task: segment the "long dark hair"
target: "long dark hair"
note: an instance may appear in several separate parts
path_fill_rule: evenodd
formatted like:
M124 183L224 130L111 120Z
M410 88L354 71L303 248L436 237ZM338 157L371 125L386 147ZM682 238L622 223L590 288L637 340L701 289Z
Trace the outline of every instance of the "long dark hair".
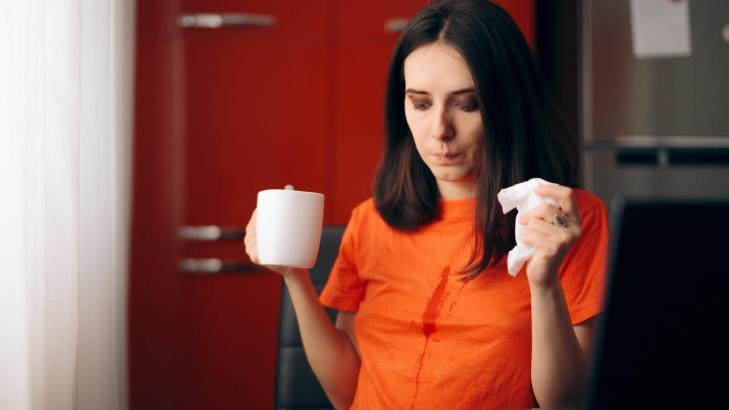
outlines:
M394 50L390 63L385 105L385 152L375 178L374 197L377 210L385 221L394 228L409 231L421 228L440 218L439 193L434 176L417 153L413 139L405 118L405 84L403 65L407 56L418 48L439 41L458 50L465 60L473 78L485 132L481 145L481 161L476 190L475 245L469 262L462 272L470 279L497 263L515 243L514 234L515 212L505 216L497 199L498 190L537 176L567 186L575 186L578 155L576 141L570 136L540 75L524 37L509 15L497 5L485 0L448 0L435 2L417 13L409 22Z

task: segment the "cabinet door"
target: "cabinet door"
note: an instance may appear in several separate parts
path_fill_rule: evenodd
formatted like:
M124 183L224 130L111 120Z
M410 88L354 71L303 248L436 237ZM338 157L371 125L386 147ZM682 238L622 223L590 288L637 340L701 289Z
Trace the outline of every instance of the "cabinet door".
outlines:
M328 156L326 111L328 107L326 89L326 47L322 36L316 38L310 30L300 37L247 39L244 30L221 32L187 30L185 34L185 197L184 224L188 226L212 225L231 226L243 224L254 208L258 191L293 184L297 189L320 192L326 191L326 160ZM197 408L269 408L273 390L280 281L274 273L260 272L183 277L184 338L189 339L190 374L195 377ZM237 259L244 258L241 240L224 242L186 243L183 257ZM299 10L304 21L311 10ZM285 27L286 20L281 16L280 26Z
M325 192L329 137L327 116L329 107L326 29L328 16L325 0L313 1L184 1L159 12L157 18L140 18L140 23L156 24L160 21L184 22L185 27L174 25L170 32L145 35L140 50L139 108L157 106L159 117L142 116L146 121L166 123L164 127L138 123L137 142L141 149L153 144L164 158L160 163L151 158L136 169L140 186L135 192L138 233L149 228L141 224L154 224L165 233L154 239L138 238L137 262L132 269L130 353L132 408L217 409L269 408L273 406L278 313L280 300L280 278L275 274L249 265L242 246L242 229L255 206L257 191L292 184L298 189ZM217 240L201 240L208 225L232 231ZM203 27L213 14L219 14L225 24L216 28ZM144 199L159 199L159 188L171 193L152 209ZM139 2L140 13L152 12L152 2ZM153 85L150 75L168 85L164 88ZM214 272L219 268L211 259L222 262L223 272ZM167 56L162 63L156 53Z

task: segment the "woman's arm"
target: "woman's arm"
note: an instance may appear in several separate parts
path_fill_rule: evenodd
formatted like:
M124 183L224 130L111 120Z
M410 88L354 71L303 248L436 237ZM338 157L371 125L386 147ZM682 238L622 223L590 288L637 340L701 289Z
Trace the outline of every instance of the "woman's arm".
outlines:
M274 266L266 267L282 275L288 288L299 326L303 347L309 363L335 408L348 408L354 398L360 365L359 356L350 338L354 340L352 329L354 313L348 313L337 319L337 327L332 324L319 300L310 278L308 270ZM252 262L259 263L256 234L256 211L254 210L246 227L244 242L245 250Z
M349 408L353 400L358 378L360 363L359 356L355 346L352 329L354 313L350 312L340 312L337 318L337 326L332 324L320 302L310 279L308 271L300 269L290 269L284 273L284 279L288 288L293 304L300 330L304 348L308 361L334 407L338 409Z
M521 238L523 242L535 246L535 252L527 266L527 272L531 295L532 329L532 353L531 376L533 392L540 406L555 406L578 405L583 395L588 371L587 353L591 350L592 318L576 326L572 324L559 274L561 264L570 249L582 235L582 220L574 194L570 188L557 185L546 185L534 189L537 194L551 197L557 201L556 205L545 204L522 219L520 223L527 225L527 231Z
M588 370L587 354L590 349L593 318L573 327L571 323L560 281L558 281L552 286L542 288L531 286L532 322L532 355L531 376L533 390L538 403L542 407L578 404L584 391Z

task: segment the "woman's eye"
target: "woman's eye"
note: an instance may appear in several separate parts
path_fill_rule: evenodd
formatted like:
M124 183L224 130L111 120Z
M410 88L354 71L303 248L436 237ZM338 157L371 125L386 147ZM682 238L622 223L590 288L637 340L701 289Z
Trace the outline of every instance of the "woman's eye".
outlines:
M474 111L478 109L478 105L476 101L474 100L468 100L470 101L456 103L456 106L460 109L464 111L469 112Z
M414 109L419 110L424 110L426 109L431 105L427 102L414 102L413 105Z

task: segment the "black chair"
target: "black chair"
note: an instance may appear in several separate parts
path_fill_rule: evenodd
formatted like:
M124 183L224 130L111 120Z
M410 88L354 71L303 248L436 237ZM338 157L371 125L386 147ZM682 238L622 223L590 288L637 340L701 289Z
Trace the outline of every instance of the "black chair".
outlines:
M297 409L320 410L333 408L322 388L312 371L305 355L293 306L286 285L282 284L281 306L280 314L276 379L275 408L280 410L291 409ZM344 229L344 226L324 226L322 235L317 263L310 272L313 284L317 292L321 292L336 258ZM334 323L336 310L326 309L330 318Z

